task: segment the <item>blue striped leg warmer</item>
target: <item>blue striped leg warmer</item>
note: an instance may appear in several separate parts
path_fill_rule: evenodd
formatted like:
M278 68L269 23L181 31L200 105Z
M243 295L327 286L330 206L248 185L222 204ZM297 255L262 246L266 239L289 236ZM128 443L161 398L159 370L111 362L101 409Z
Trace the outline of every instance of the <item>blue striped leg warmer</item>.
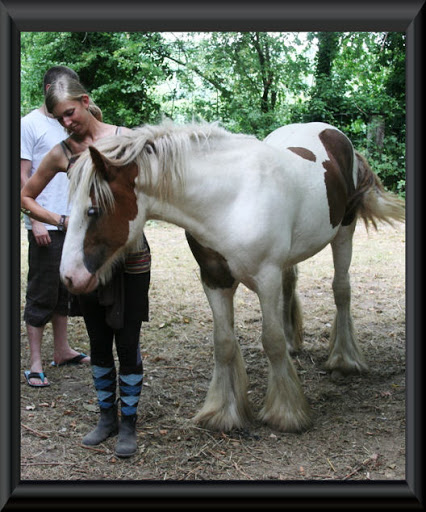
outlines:
M98 404L101 409L109 409L114 405L116 393L116 378L117 376L115 367L104 367L92 365L92 374L96 391L97 390Z
M136 415L139 400L142 388L143 374L132 374L124 375L120 374L119 381L121 405L121 412L122 416L131 416Z

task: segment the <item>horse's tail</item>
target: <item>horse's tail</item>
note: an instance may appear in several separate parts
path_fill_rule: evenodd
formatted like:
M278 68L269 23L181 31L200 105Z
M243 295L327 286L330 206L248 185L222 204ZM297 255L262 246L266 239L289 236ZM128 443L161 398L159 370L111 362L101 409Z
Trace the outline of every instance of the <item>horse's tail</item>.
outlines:
M393 225L393 221L405 222L405 202L394 194L386 191L380 179L372 170L366 159L362 155L355 151L355 157L358 163L358 181L356 190L351 202L356 206L357 214L363 220L367 230L370 222L377 231L377 221L386 222Z

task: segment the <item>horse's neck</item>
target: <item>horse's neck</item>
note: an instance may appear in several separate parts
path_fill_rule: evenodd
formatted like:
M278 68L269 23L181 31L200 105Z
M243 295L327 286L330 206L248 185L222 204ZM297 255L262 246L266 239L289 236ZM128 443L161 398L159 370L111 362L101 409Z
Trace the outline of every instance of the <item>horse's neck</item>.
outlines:
M176 191L170 195L167 199L153 196L142 199L142 203L146 205L146 216L147 220L162 220L179 226L193 233L199 232L204 220L204 212L209 209L210 201L210 197L205 197L204 201L198 194L189 192L194 188L187 184L183 187L176 187Z
M183 176L183 187L178 179L174 179L169 199L165 200L154 196L150 197L147 212L147 219L154 219L163 220L177 225L200 237L208 229L213 229L210 221L213 216L217 217L226 214L227 209L232 205L241 187L241 174L246 173L246 169L230 163L238 160L238 149L235 145L218 149L212 145L211 151L201 150L194 143L194 148L189 155L187 167ZM157 175L158 180L162 178Z
M189 231L193 231L199 223L194 220L194 216L187 214L183 208L181 208L179 204L174 205L169 202L159 201L151 198L150 206L147 212L146 220L162 220L176 225Z

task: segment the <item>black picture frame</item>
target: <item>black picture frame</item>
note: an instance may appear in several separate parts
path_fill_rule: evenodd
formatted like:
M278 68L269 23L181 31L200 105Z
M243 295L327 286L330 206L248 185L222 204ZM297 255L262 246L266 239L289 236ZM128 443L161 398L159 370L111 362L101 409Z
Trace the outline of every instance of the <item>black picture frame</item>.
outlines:
M394 510L423 509L423 388L422 367L423 359L421 278L422 274L422 221L423 161L424 31L424 0L366 0L326 1L316 0L245 2L219 0L199 2L128 0L112 3L101 0L40 0L0 0L0 260L0 454L0 510L75 510L80 507L106 510L167 508L172 509L214 509L220 507L254 509L265 508L322 509L364 508ZM20 62L19 35L21 31L75 31L180 31L253 30L284 31L404 31L407 36L407 255L406 263L407 303L407 378L406 481L372 482L272 482L268 483L224 482L169 483L163 482L78 482L20 481L19 387L20 345L19 178L19 66Z

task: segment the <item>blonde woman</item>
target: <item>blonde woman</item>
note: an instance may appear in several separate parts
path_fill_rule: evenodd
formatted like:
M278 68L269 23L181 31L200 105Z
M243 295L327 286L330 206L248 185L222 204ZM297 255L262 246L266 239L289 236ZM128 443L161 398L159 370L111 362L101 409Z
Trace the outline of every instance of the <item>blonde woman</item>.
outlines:
M117 268L110 283L89 294L79 296L79 302L90 340L92 372L100 410L100 418L96 427L84 437L83 444L96 445L113 435L119 434L115 450L117 456L128 457L136 453L136 413L142 387L143 368L139 344L141 321L147 321L149 312L148 293L150 278L150 250L145 238L144 250L128 255L122 266ZM101 112L78 81L64 78L52 84L46 95L46 108L70 134L67 139L53 147L43 160L38 169L21 191L21 205L25 213L36 219L55 225L66 232L68 217L40 208L35 199L57 173L69 170L81 152L101 138L131 132L126 128L103 123ZM119 385L121 405L121 421L119 425L116 401L117 376L113 353L114 340L119 361Z

